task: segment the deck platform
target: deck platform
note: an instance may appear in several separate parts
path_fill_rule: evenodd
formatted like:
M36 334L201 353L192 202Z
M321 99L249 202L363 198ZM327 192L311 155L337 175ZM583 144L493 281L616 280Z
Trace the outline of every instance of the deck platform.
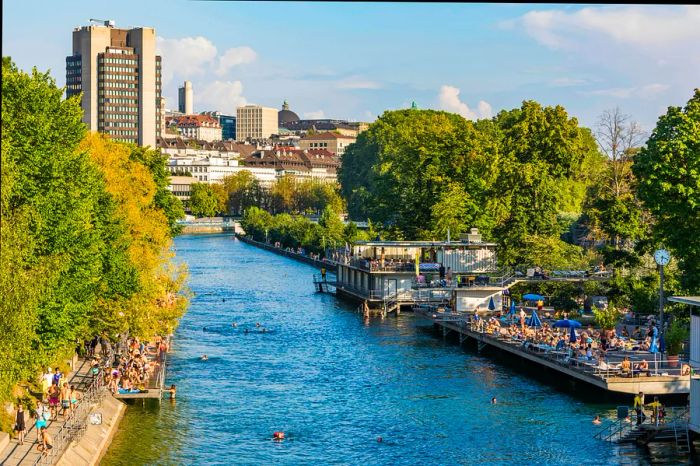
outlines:
M414 307L415 312L433 321L435 325L443 329L445 335L451 331L459 335L460 343L470 338L476 341L480 349L490 346L561 373L569 377L588 383L606 391L633 395L641 391L648 395L673 395L690 393L690 376L670 375L656 375L640 377L618 377L615 372L601 370L592 365L586 364L567 357L564 353L550 352L542 352L538 350L536 345L526 345L520 341L495 336L479 331L467 321L465 317L455 314L433 312L430 308Z

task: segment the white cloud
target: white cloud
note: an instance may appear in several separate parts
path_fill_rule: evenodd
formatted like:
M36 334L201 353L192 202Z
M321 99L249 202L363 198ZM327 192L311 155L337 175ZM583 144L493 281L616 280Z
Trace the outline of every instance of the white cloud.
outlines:
M157 37L156 44L156 53L162 56L163 69L162 80L165 87L176 75L179 78L188 79L194 75L200 75L204 73L207 67L206 65L213 63L217 53L217 48L211 41L204 37L200 36L196 37L187 37L179 39L168 39L161 37Z
M595 37L612 42L656 49L675 44L700 41L700 7L692 6L673 8L654 6L626 6L622 7L590 7L571 12L560 10L530 11L516 21L504 23L504 25L518 25L539 42L553 49L567 49L590 45L581 41L582 38Z
M549 82L550 86L557 87L569 87L581 85L589 83L584 79L563 77L554 79Z
M669 89L670 86L657 83L650 84L641 86L620 88L615 88L595 90L586 92L585 94L590 95L612 97L622 99L631 98L633 97L647 99L653 98Z
M336 82L336 87L339 89L378 89L382 86L380 84L374 81L357 76L352 76L345 79Z
M235 114L236 108L247 104L246 98L242 96L243 88L241 81L221 81L217 80L212 82L196 95L195 101L203 108L214 110L215 109L230 114Z
M307 119L323 119L325 118L325 114L323 110L315 110L317 111L305 112L304 114L304 118Z
M439 105L441 109L462 115L466 119L474 120L480 118L490 118L492 115L492 106L487 102L482 100L478 102L476 110L472 110L466 103L462 102L459 96L461 91L456 87L448 85L443 85L440 90L439 97Z
M217 75L222 76L226 74L230 69L236 66L252 62L256 60L257 56L256 52L251 48L247 46L242 46L238 47L230 48L219 57L218 67L216 71Z

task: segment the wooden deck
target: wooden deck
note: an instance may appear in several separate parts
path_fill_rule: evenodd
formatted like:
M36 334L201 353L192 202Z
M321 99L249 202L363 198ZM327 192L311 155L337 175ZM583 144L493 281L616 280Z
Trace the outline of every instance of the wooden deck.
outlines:
M443 329L443 334L453 331L459 335L460 343L470 338L476 341L480 349L489 346L517 356L523 359L556 371L574 379L582 381L607 391L632 395L641 391L648 395L673 395L689 393L690 385L690 376L660 375L646 377L621 377L600 371L589 366L579 365L575 362L570 362L565 358L555 358L543 353L526 349L521 343L495 337L491 335L473 330L464 319L450 314L440 315L433 312L422 312L418 308L416 312L433 321L435 325Z

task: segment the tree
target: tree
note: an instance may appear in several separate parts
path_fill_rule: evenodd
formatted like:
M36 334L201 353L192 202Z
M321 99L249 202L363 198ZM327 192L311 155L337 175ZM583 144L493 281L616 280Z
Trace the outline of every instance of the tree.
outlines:
M254 205L259 205L263 203L262 194L259 183L253 174L247 170L243 170L231 175L226 176L222 181L227 197L227 201L228 205L226 210L233 215L242 215L247 208Z
M695 89L694 94L684 108L676 107L669 107L665 115L661 116L646 145L634 159L632 169L637 179L637 188L638 194L644 205L654 217L653 235L656 242L671 248L683 274L681 281L683 287L690 292L696 292L700 287L700 243L697 239L697 233L700 228L700 89Z
M326 206L321 215L318 223L322 230L323 238L327 246L336 247L344 243L344 231L345 227L337 212L334 211L331 206Z
M458 239L460 234L466 230L474 219L474 214L479 210L478 206L474 205L473 201L469 195L459 183L455 182L449 184L447 188L440 196L439 200L432 206L431 210L433 229L433 234L436 239L442 240L446 239L449 230L451 238Z
M191 191L189 203L191 212L196 216L201 217L211 217L215 215L220 204L220 202L214 189L211 185L204 183L195 183L191 185Z
M271 205L273 213L282 212L292 212L295 202L294 202L296 183L294 177L289 175L285 175L274 183L270 189Z

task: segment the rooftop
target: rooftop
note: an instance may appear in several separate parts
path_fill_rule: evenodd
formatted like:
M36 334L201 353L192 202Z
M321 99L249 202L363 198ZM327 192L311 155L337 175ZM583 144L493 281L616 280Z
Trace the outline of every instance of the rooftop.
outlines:
M685 297L681 296L673 296L668 298L669 301L679 303L685 304L693 306L700 306L700 296L689 296Z
M325 132L323 133L314 134L310 135L306 135L302 140L317 140L338 139L357 139L352 136L348 136L330 132Z
M457 248L467 246L478 246L495 247L496 243L484 242L450 241L451 242L444 241L358 241L353 244L371 247L418 247L425 248L434 247Z

